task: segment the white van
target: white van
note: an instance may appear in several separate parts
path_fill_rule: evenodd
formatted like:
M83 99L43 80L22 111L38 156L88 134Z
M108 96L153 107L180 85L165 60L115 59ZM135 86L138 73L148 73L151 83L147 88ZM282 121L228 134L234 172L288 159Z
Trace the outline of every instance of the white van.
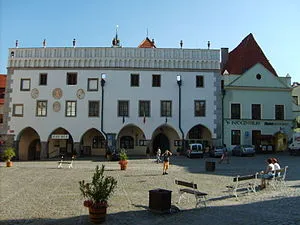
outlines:
M189 146L187 152L187 157L192 158L203 158L204 153L203 149L203 145L199 143L192 143L194 144L189 144Z

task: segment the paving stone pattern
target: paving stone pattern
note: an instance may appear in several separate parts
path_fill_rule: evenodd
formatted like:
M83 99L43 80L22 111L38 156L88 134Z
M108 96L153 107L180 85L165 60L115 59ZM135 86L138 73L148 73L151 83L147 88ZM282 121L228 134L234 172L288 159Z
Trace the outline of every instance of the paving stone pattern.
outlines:
M83 199L80 194L78 181L83 179L90 181L96 165L105 164L106 174L116 177L118 184L117 189L110 199L106 224L154 225L163 224L187 224L191 225L206 224L222 225L231 224L237 225L254 224L266 225L273 224L287 225L300 224L300 215L299 211L300 205L300 171L299 167L300 157L290 156L286 153L272 155L257 155L253 157L230 157L230 164L216 164L216 169L213 173L205 171L205 160L212 160L217 161L218 159L209 158L205 159L189 159L183 156L172 156L168 175L162 175L162 163L156 164L153 159L147 159L143 156L129 159L128 169L124 171L120 170L118 162L109 162L102 158L93 159L83 158L76 160L73 169L66 168L57 169L57 161L38 161L14 162L14 166L7 169L2 161L0 164L0 225L9 224L51 225L56 224L66 225L81 224L90 224L88 217L88 209L83 206ZM238 174L244 175L253 173L264 169L266 165L265 159L272 156L278 157L282 166L288 165L287 183L288 187L284 190L274 190L269 187L256 193L245 194L241 193L238 201L226 191L226 185L230 185L233 177ZM188 201L177 204L178 196L178 187L173 184L175 179L197 182L199 190L208 193L207 208L194 208L195 203L192 195ZM172 203L171 214L156 214L149 211L149 191L158 188L172 190Z

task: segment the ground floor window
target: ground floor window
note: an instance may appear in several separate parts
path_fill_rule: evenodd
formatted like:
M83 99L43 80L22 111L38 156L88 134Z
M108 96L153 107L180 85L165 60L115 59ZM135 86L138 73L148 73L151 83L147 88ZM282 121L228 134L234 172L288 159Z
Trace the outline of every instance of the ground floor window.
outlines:
M131 149L135 148L134 147L134 139L130 136L123 136L122 138L121 136L120 143L120 148Z
M241 135L241 134L240 130L232 130L231 133L231 145L240 145L241 143L240 139Z
M104 142L105 144L105 138L104 140L103 136L94 136L93 138L93 142L92 147L95 148L103 148L105 147Z
M252 145L255 145L256 146L261 144L261 140L260 139L261 135L261 131L259 130L252 130Z

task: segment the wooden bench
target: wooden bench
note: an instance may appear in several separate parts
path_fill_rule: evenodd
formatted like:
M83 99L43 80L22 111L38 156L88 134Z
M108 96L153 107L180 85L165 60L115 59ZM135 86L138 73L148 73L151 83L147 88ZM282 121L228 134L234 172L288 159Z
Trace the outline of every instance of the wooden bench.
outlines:
M64 159L62 155L60 162L59 160L58 165L57 169L58 168L63 168L64 163L65 164L68 165L69 168L73 168L73 162L75 157L73 156L71 160L72 161L64 161Z
M197 184L196 184L192 182L188 182L175 179L175 184L180 186L187 187L189 188L179 188L179 192L180 196L179 197L178 203L179 205L182 198L186 198L185 195L186 194L190 194L194 195L194 196L196 200L196 204L195 206L196 208L200 206L201 203L203 203L206 208L206 199L207 193L201 192L197 189Z
M231 190L232 192L232 193L236 198L238 201L238 191L241 190L246 189L247 191L247 193L252 192L256 193L256 188L258 185L258 173L256 173L254 174L242 176L238 175L237 176L233 178L233 185L226 186L230 192Z

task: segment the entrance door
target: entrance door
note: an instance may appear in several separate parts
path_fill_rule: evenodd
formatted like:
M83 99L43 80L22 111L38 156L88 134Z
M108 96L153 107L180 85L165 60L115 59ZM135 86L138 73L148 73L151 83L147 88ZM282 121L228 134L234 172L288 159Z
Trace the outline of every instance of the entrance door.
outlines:
M40 158L40 151L38 151L37 146L37 145L41 143L40 142L37 138L36 140L32 141L29 146L28 149L28 160L39 160Z
M168 149L169 151L170 145L169 140L167 136L161 133L159 134L154 138L153 145L153 152L156 153L157 149L160 148L162 152L162 153L166 150Z

